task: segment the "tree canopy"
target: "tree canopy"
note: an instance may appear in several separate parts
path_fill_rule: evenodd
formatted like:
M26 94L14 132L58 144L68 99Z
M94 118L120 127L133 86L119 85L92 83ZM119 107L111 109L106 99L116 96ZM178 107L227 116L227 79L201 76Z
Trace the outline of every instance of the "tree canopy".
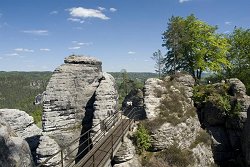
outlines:
M168 23L167 29L162 35L163 42L162 46L166 47L167 53L164 59L165 64L164 73L171 73L177 70L189 72L196 80L201 78L202 71L210 71L219 72L223 70L223 67L230 67L230 63L227 58L228 50L230 46L227 39L222 35L216 34L217 27L209 25L206 23L197 19L193 14L191 14L185 18L177 16L177 17L172 16Z

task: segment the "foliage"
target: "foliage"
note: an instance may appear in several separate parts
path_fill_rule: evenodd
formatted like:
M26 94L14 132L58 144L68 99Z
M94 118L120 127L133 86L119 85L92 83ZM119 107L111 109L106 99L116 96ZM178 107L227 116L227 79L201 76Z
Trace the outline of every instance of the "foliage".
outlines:
M250 71L250 29L236 28L235 28L232 34L229 35L229 41L231 45L229 52L228 58L232 65L232 69L227 68L224 73L221 74L226 76L225 77L229 78L233 78L235 77L239 79L245 84L247 91L248 94L250 94L250 77L249 79Z
M143 124L139 124L138 129L135 134L135 142L138 150L137 150L139 154L140 154L151 147L150 140L150 136L148 131L144 126Z
M224 84L212 85L208 84L210 85L203 85L195 86L194 88L193 95L193 99L197 107L200 108L206 103L210 103L212 104L222 111L225 111L228 117L233 117L238 116L238 115L241 110L241 105L237 102L238 103L233 103L232 104L230 95L228 94L229 86L230 85Z
M158 76L160 79L162 72L162 71L164 64L163 57L161 52L158 48L158 51L154 52L152 57L151 57L155 62L155 70L157 74L158 72Z
M192 155L192 152L186 149L180 149L176 143L174 143L174 144L170 146L166 149L160 152L158 156L161 158L171 166L182 167L187 167L189 165L193 165L194 161L194 159Z
M229 46L227 39L223 36L215 33L217 28L209 25L199 20L192 14L186 18L180 17L171 17L168 24L167 30L163 34L163 42L162 46L166 47L168 51L165 58L165 72L175 72L176 70L180 70L189 72L196 80L201 78L202 71L208 70L217 72L221 71L225 67L230 67L230 64L226 56L228 52Z
M32 115L36 123L38 123L41 118L42 109L41 106L35 106L33 103L36 95L45 91L47 84L48 81L51 76L52 72L0 72L0 108L14 108L19 109L25 111L29 114Z
M119 108L121 108L122 104L123 101L126 95L133 90L142 89L144 84L145 80L152 77L157 77L157 75L153 73L142 73L128 72L124 69L120 71L122 72L110 72L111 75L115 78L118 91L119 97Z

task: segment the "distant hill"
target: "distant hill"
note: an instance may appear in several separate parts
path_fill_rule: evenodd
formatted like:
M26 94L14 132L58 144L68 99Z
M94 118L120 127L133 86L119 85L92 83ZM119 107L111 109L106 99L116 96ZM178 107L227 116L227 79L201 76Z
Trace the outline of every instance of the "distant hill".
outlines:
M144 82L145 80L149 78L153 78L157 77L157 74L156 73L144 72L127 72L129 78L136 81L140 82ZM110 74L115 78L118 82L122 80L122 73L120 72L107 72Z
M23 110L32 115L37 112L38 114L41 110L41 106L37 106L33 105L34 100L35 96L44 91L45 91L46 87L47 84L52 74L52 72L5 72L1 71L0 74L0 108L14 108L18 109Z

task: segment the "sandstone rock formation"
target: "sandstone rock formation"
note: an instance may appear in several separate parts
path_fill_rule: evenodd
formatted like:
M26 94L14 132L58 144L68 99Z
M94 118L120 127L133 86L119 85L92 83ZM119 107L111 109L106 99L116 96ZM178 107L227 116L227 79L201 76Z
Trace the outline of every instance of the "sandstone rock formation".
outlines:
M26 140L28 143L30 147L31 151L35 151L38 145L40 135L42 134L42 130L36 126L34 122L33 117L29 116L25 111L23 111L16 109L0 109L0 117L10 125L10 126L15 132L18 136Z
M192 166L201 166L203 165L208 166L214 163L213 159L213 155L210 146L203 142L198 140L199 136L205 134L201 128L199 120L194 108L192 100L194 80L190 75L178 74L174 77L167 77L163 80L155 79L148 79L145 84L145 95L144 99L146 115L149 119L146 125L149 130L150 128L152 149L155 151L159 151L167 149L174 145L175 145L181 150L187 150L191 152L193 156L193 162ZM208 138L209 142L211 137L207 134ZM199 163L203 161L203 164Z
M3 167L15 167L31 167L34 165L31 154L30 149L28 144L23 138L18 136L15 131L11 128L9 124L1 118L2 116L1 114L0 117L0 166Z
M144 101L146 116L148 119L152 119L158 116L159 110L157 107L160 105L161 96L161 92L162 92L166 89L160 85L164 84L163 83L163 81L159 79L155 78L150 78L148 79L147 79L144 86L145 92L144 97Z
M215 102L207 101L201 105L197 105L200 121L203 127L208 130L212 138L212 147L214 158L217 164L224 166L232 165L237 166L244 166L244 159L246 158L249 151L247 151L247 144L248 139L247 134L247 110L250 105L250 97L246 95L246 89L243 83L239 80L235 78L226 80L226 83L217 83L212 85L216 91L221 92L222 95L210 95L209 99L216 99L216 96L221 96L219 102L223 102L224 106L223 107ZM230 107L228 105L226 99L229 98ZM226 88L228 84L229 88L227 90ZM222 90L225 90L224 94ZM226 108L231 107L226 110Z
M81 132L83 119L86 115L89 109L87 108L92 108L93 103L91 100L94 93L99 85L99 81L102 76L102 69L101 65L102 63L98 60L93 58L81 56L70 56L63 61L66 63L58 67L54 72L47 86L44 98L43 107L43 131L48 135L54 138L59 145L61 147L68 143L79 136ZM90 121L93 118L89 118Z
M114 157L114 159L113 159L117 165L118 164L119 164L130 160L134 158L136 152L131 140L126 137L124 137L124 140L118 151Z
M37 156L36 154L37 163L40 164L44 162L47 158L52 156L53 154L57 153L60 149L59 145L55 142L55 140L47 136L41 136L39 141L39 145L36 151ZM43 166L47 166L60 167L61 165L61 153L59 153L43 165Z
M47 86L43 99L43 130L44 134L53 138L60 148L62 148L69 143L83 134L91 128L94 127L91 133L86 133L70 147L66 149L64 154L67 154L79 145L81 145L81 147L73 152L68 158L69 159L74 158L75 155L79 155L77 161L88 152L83 150L87 147L87 143L82 143L90 136L92 139L89 144L95 144L96 138L100 132L104 130L104 119L112 115L116 112L116 104L118 96L115 86L115 81L113 77L106 73L102 73L101 61L97 60L98 59L82 56L73 56L66 57L64 61L66 63L58 67L54 72ZM41 146L41 150L47 147Z
M98 87L95 92L95 97L93 117L93 125L92 123L93 131L94 135L92 139L93 139L93 142L102 130L103 131L108 131L109 127L105 121L103 123L102 121L113 115L117 110L118 93L115 87L115 79L111 75L107 73L103 73L103 75L100 81L100 83ZM112 125L112 122L107 122L111 125ZM101 131L99 131L97 130L101 129Z

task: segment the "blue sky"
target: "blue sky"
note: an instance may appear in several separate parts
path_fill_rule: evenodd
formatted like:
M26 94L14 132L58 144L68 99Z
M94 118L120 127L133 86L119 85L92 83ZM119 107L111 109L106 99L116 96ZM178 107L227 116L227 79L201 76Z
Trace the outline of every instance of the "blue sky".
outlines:
M162 42L161 35L166 28L168 20L172 15L185 17L192 13L201 20L206 22L211 25L218 25L218 32L223 33L232 32L234 26L246 28L250 28L250 0L143 0L0 0L0 71L52 71L58 66L63 63L64 58L73 53L82 55L93 56L99 59L103 62L103 71L119 71L122 69L132 72L154 72L154 61L150 58L157 49L161 49L164 54L167 51L161 47Z

